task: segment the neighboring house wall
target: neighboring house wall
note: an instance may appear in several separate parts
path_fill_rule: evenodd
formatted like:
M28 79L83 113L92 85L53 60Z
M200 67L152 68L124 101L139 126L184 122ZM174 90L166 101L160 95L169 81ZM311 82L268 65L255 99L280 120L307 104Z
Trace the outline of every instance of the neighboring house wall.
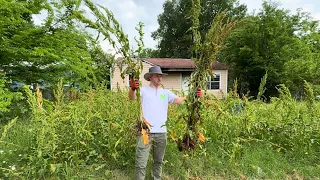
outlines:
M162 83L164 87L164 88L168 89L181 90L181 73L179 72L163 72L168 74L169 75L163 76L163 78Z

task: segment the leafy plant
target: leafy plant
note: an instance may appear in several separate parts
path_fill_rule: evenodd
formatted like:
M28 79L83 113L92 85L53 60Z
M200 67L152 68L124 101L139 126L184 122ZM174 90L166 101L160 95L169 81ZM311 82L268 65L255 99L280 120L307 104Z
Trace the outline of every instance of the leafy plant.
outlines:
M200 33L198 29L200 28L199 18L201 6L200 5L200 0L193 0L192 2L191 17L193 25L190 29L193 34L193 41L194 45L193 50L193 55L192 59L195 63L195 68L191 76L190 83L188 87L189 92L196 92L196 90L200 88L205 89L206 87L207 78L208 74L213 76L212 71L212 64L216 59L218 54L222 48L225 41L227 37L231 32L241 22L237 20L230 20L227 16L226 12L222 12L216 15L212 22L211 26L205 37L205 38L202 42ZM187 114L183 117L186 122L186 128L185 133L177 142L179 150L190 150L195 148L199 138L202 142L206 141L203 135L198 129L199 124L203 119L200 114L201 100L197 98L192 93L188 95L186 100Z
M135 38L138 45L138 50L132 50L127 36L123 31L119 23L114 17L113 13L105 7L101 6L97 6L89 0L85 0L86 5L92 12L96 18L95 22L87 18L82 14L78 13L74 15L79 19L79 20L87 25L87 26L96 30L103 35L105 40L106 40L112 45L116 52L121 54L123 58L116 63L120 70L122 79L124 79L127 74L132 81L139 79L139 78L143 68L142 62L140 58L144 45L143 40L143 30L142 32L143 23L140 22L136 29L139 34L139 39ZM140 93L140 89L137 89L136 94L136 99L138 103L138 108L142 117L143 121L140 120L140 117L136 117L138 126L138 128L141 132L147 144L147 140L148 136L147 134L150 130L150 125L143 115L142 111Z
M261 98L263 97L263 93L264 94L266 90L265 86L267 81L268 73L266 73L263 77L260 84L259 89L259 91L257 97L258 100L263 100Z
M21 92L13 92L8 88L6 88L6 85L8 85L7 79L1 72L0 74L0 123L3 124L7 123L13 119L20 116L20 117L24 115L21 114L16 112L17 109L20 110L21 106L19 106L19 103L24 99Z
M12 93L6 88L5 87L6 78L5 77L1 75L1 72L0 74L2 77L0 79L0 113L9 111L8 106L10 105L13 98L13 93Z

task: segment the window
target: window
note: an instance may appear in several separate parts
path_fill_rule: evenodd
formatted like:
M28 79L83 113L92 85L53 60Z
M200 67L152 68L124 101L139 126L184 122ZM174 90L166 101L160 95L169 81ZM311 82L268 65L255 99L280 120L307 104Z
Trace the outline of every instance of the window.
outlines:
M220 89L220 73L213 73L213 77L212 78L209 74L207 77L207 86L208 90L216 90Z

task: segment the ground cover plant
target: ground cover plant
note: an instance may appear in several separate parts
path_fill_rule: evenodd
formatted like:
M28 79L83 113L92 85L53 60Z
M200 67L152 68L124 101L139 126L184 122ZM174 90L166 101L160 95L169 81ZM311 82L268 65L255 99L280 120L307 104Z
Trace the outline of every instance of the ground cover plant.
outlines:
M171 136L165 156L164 177L168 179L255 178L293 178L301 178L310 179L319 178L319 133L320 103L314 100L312 96L312 91L306 82L306 101L295 101L285 86L279 86L280 97L272 98L270 103L232 95L232 92L225 100L218 100L210 95L205 95L201 100L204 105L201 114L204 119L203 124L206 143L190 153L185 154L178 151L174 134L179 131L183 132L185 127L184 121L179 120L179 112L187 111L185 107L170 105L169 120L167 124ZM28 88L24 88L24 93L29 104L29 109L32 113L31 118L26 119L22 117L16 118L1 127L0 156L1 167L0 176L4 178L39 179L59 179L99 178L129 179L133 176L135 144L136 107L134 102L127 100L127 92L118 90L117 92L100 88L84 93L79 93L77 98L69 98L61 86L55 92L55 102L49 102L41 98L41 91L31 92ZM243 109L238 107L239 102L243 104Z

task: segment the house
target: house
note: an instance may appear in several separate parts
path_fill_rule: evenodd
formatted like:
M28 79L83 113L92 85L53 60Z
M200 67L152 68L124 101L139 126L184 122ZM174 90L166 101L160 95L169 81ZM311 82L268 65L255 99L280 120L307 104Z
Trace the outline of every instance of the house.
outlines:
M167 73L169 75L163 76L163 80L162 82L165 89L171 89L179 91L183 91L187 94L188 86L188 80L195 67L194 62L190 59L183 59L161 58L146 58L142 60L143 66L143 70L140 76L140 80L142 85L147 85L150 83L144 79L143 75L148 72L148 69L153 66L160 66L163 73ZM207 88L208 92L212 93L218 98L223 98L227 93L228 66L227 65L217 61L213 62L213 70L214 78L208 77ZM113 75L111 78L111 89L124 88L129 87L129 79L127 75L123 81L120 75L121 73L118 66L115 66ZM118 59L116 62L122 58Z

